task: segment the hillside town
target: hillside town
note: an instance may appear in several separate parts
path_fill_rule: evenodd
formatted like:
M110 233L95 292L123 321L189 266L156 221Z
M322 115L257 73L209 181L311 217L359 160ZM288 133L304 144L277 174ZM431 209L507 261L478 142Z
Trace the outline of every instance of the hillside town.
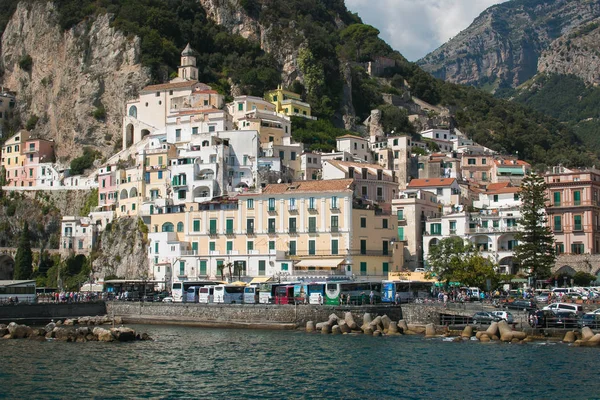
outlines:
M443 238L458 236L475 243L481 254L494 262L499 273L519 274L519 266L512 262L520 216L520 181L532 172L530 164L511 155L503 155L470 140L456 128L437 126L414 135L383 131L376 123L380 115L374 110L365 137L348 134L336 138L336 150L329 152L310 151L293 140L291 116L312 119L311 108L299 95L279 87L265 93L265 97L235 96L230 103L210 86L197 81L198 65L189 44L182 53L177 77L167 83L147 86L141 90L137 99L127 102L122 128L122 149L87 176L72 176L54 162L54 141L32 137L26 130L9 137L1 148L5 190L17 191L98 188L98 206L85 217L65 216L62 221L60 252L89 254L96 246L100 233L116 218L140 218L147 227L148 279L156 280L165 288L178 281L221 278L239 279L386 278L394 272L427 270L428 252ZM558 165L545 175L550 202L547 212L556 240L556 254L585 255L600 252L600 222L597 210L600 172L596 170L570 170ZM5 93L0 106L14 107L15 96Z

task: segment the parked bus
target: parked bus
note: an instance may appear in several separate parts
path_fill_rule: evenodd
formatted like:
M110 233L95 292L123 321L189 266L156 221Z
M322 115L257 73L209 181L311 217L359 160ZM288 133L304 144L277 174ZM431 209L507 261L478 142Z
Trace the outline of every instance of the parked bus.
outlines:
M201 288L200 286L192 286L187 289L186 294L186 302L191 303L198 303L199 301L199 292Z
M214 301L214 286L204 286L199 289L198 300L199 304L200 303L206 304L211 303Z
M330 305L340 305L340 295L344 295L344 303L348 302L346 296L350 296L349 303L357 305L365 304L369 304L371 290L374 295L374 302L377 303L381 302L381 295L382 285L381 281L353 281L349 282L327 282L325 286L325 304Z
M312 283L308 284L308 300L309 304L323 304L325 301L325 283L321 282L317 283Z
M189 281L173 282L172 287L171 294L173 298L173 302L183 302L187 301L187 292L190 287L194 286L201 287L221 284L224 282L216 281L211 281L205 280L203 281Z
M233 304L242 304L245 286L231 285L221 285L223 284L214 286L214 303Z
M418 298L425 298L431 296L431 289L433 284L430 282L422 282L392 281L384 280L382 283L382 294L381 301L385 303L395 303L396 293L399 293L399 302L408 302Z
M259 293L258 288L257 286L246 286L245 288L244 286L243 303L246 304L254 304L258 303L258 297Z

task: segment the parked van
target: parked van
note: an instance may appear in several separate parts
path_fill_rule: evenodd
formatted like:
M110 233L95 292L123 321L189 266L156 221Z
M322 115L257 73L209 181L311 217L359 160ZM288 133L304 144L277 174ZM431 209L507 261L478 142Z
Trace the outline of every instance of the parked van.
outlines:
M573 288L555 288L551 290L553 291L551 292L555 295L565 296L563 295L572 296L578 296L582 294L577 290Z
M543 310L549 310L554 312L555 313L560 311L564 311L571 312L581 314L583 311L582 305L578 304L564 303L553 303L543 308Z
M203 303L206 304L211 303L213 302L214 294L214 288L215 287L211 286L200 287L198 298L199 303Z

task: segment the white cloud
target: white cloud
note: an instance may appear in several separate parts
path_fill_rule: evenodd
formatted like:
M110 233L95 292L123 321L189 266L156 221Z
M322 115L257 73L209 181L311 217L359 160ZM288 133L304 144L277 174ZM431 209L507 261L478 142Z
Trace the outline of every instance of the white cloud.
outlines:
M507 0L346 0L346 4L349 10L357 12L364 22L374 26L379 29L381 33L380 37L410 60L414 61L424 56L469 26L476 17L489 6L506 1Z

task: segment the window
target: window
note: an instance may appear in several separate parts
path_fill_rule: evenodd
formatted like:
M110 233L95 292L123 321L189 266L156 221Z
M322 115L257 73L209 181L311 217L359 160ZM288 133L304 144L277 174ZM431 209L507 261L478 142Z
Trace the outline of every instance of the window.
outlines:
M367 273L367 263L365 262L360 262L360 274L362 275L366 275Z
M398 240L402 241L405 240L404 237L404 227L399 227L397 228L398 234Z
M499 196L500 195L494 195L493 197L493 201L496 202L498 202Z
M159 156L158 159L158 163L159 165L163 165L163 156Z
M309 240L308 243L308 249L309 255L315 255L316 253L316 244L315 240Z
M288 263L281 263L281 270L284 271L288 271Z
M233 250L233 241L227 241L226 244L226 248L227 254L230 254Z
M230 235L234 233L234 229L233 224L234 226L234 220L232 219L226 219L226 234L228 234Z
M405 210L401 209L398 209L397 212L397 219L398 221L402 221L404 220L403 211Z
M180 261L179 266L179 275L184 275L185 273L185 261Z
M334 255L338 255L339 251L338 250L338 241L339 240L335 239L331 241L331 254Z
M198 219L194 219L193 222L193 232L199 232L200 230L200 220Z
M554 216L554 231L560 232L561 230L562 232L562 220L561 222L562 217L558 215Z
M389 244L387 240L384 240L382 243L382 254L385 255L389 255Z
M337 196L332 196L331 199L331 208L334 209L338 209L338 200Z
M296 219L295 217L293 218L289 218L288 225L289 229L289 233L296 233L297 231Z
M498 228L499 226L499 222L498 220L494 220L493 222L493 226L494 228Z
M216 247L216 243L214 242L209 242L209 251L214 252Z
M216 126L214 125L209 125L208 128L208 132L215 132L216 128Z
M367 241L365 239L361 239L360 242L360 254L362 255L366 255L366 253Z
M264 276L266 273L266 261L264 260L259 260L259 275Z
M509 218L505 221L507 222L507 227L516 227L517 225L517 220L513 218Z
M519 195L520 194L516 193L514 195L514 201L518 201L519 199Z
M482 172L482 181L487 181L487 172Z
M339 228L339 218L337 215L333 215L332 217L331 215L331 232L337 232Z
M484 158L483 157L481 161L482 165L486 165L487 161L488 160Z
M247 199L247 209L254 209L254 199Z
M184 226L183 222L178 222L177 225L177 232L183 232L184 230Z
M386 218L385 217L382 221L382 229L388 229L388 219Z
M174 232L174 226L172 223L168 222L167 222L162 225L162 232Z
M468 161L468 165L475 165L476 163L476 159L472 158L469 158Z
M244 109L244 104L242 103L238 103L238 111L243 111Z
M387 274L389 271L389 263L387 262L383 262L382 264L382 268L383 274Z
M581 192L579 191L574 191L573 194L574 201L574 205L577 206L581 205Z
M457 222L455 221L450 221L449 224L450 234L455 234L456 232L456 228Z
M192 249L195 253L196 255L198 251L198 242L192 242Z
M291 211L295 211L296 209L296 199L294 198L290 198L289 201L289 210Z
M286 159L285 158L285 152L283 151L279 151L279 158L282 160Z
M555 245L555 251L557 255L563 254L564 252L564 243L557 242Z
M186 191L184 190L179 190L178 193L178 199L182 200L186 198Z
M197 135L198 133L198 127L192 127L192 133L193 135Z
M433 223L430 225L431 229L431 235L440 235L441 233L442 228L442 224L440 223Z
M554 206L560 206L561 204L561 192L554 192L553 195L554 202Z
M205 260L200 260L200 275L207 275L207 261Z
M268 245L269 247L269 251L274 251L275 249L275 241L269 241Z
M176 141L180 141L181 137L181 129L176 129L175 133L176 135Z
M291 256L296 255L296 241L290 241L289 244L289 255Z
M582 225L582 216L580 215L575 215L574 218L574 231L579 231L583 230Z
M275 198L269 198L268 201L268 211L275 211Z
M309 230L308 228L309 233L316 233L317 230L316 225L316 217L310 217L308 218L309 226Z
M296 160L296 152L292 151L290 157L291 160Z
M209 222L209 234L214 235L218 234L217 233L217 219L211 219Z
M584 244L580 243L573 243L571 246L571 253L574 254L584 254Z
M366 228L367 224L367 218L365 217L361 217L360 220L360 227L362 228Z
M276 231L276 222L275 218L269 218L268 221L268 233L275 233Z
M309 203L308 208L310 210L315 210L316 206L315 208L315 199L314 197L310 197L309 199Z

